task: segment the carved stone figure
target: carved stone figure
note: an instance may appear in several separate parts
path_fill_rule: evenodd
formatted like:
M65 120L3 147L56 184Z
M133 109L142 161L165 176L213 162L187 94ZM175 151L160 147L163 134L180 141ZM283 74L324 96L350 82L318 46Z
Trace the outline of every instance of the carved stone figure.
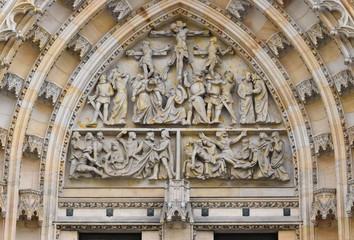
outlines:
M135 103L134 107L134 111L133 122L136 123L147 124L162 123L164 114L163 115L162 102L162 98L160 92L157 88L158 82L156 78L152 78L147 80L142 78L144 77L140 73L136 78L135 82L137 82L135 87L134 87L131 100Z
M234 76L232 72L228 71L226 71L224 75L225 75L225 79L223 82L221 92L221 102L223 105L227 110L231 116L232 120L231 124L236 124L237 122L236 114L235 113L232 109L232 106L233 100L231 92L233 88L235 85Z
M95 141L94 139L93 146L93 156L96 162L97 162L100 164L105 161L108 160L111 154L110 148L108 147L106 142L104 140L104 136L102 132L98 132L96 136L97 137ZM101 160L100 158L99 158L102 152L104 152L106 153Z
M79 159L79 160L76 167L76 172L80 174L81 173L88 173L92 172L102 177L104 176L103 173L96 168L92 166L87 165L88 162L90 162L100 168L102 167L95 159L91 157L92 152L92 148L90 147L86 147L83 151L83 153Z
M162 49L155 50L151 47L150 42L146 41L143 41L141 46L140 51L137 52L133 50L128 50L125 55L131 56L135 56L138 60L140 57L139 63L139 67L143 69L144 74L144 78L147 79L151 77L155 71L155 68L152 61L152 57L154 56L158 56L167 55L167 51L169 51L170 47L168 46Z
M278 132L273 132L272 135L273 141L272 140L273 150L271 158L271 166L274 172L272 178L277 180L286 181L290 180L290 178L288 174L282 165L284 161L284 143L282 139L280 137Z
M174 171L174 167L173 154L170 141L170 136L168 130L164 129L161 133L161 138L160 142L159 147L153 150L159 153L158 157L158 162L155 162L155 163L152 176L148 179L158 179L160 164L161 161L167 173L169 179L172 179L175 174Z
M73 132L71 143L71 156L69 160L70 163L69 178L75 178L75 176L76 168L82 154L82 152L84 149L83 143L80 139L81 137L80 133L75 131L76 132Z
M207 59L205 63L204 64L202 72L209 73L212 75L210 76L214 76L214 70L217 65L217 64L222 63L221 59L220 59L219 55L224 55L227 53L233 53L232 49L229 46L228 48L224 50L218 45L216 37L212 37L211 39L210 37L210 44L206 50L200 50L198 46L194 46L194 55L207 55Z
M184 88L180 85L179 84L174 88L170 89L168 96L168 99L165 106L164 110L165 118L163 121L165 123L169 123L174 124L181 123L184 125L188 124L187 123L186 118L186 113L185 108L181 105L185 100L187 97L187 93Z
M209 30L203 31L194 31L186 28L186 24L181 21L176 21L178 22L170 24L170 31L151 31L151 36L166 36L168 37L173 36L176 40L176 44L174 49L174 53L171 60L168 64L168 68L164 71L166 75L170 67L176 62L177 81L182 85L182 79L183 63L185 59L190 65L191 61L189 58L188 50L187 46L186 41L187 36L204 36L209 35Z
M210 123L219 123L220 121L219 117L220 119L221 111L223 106L221 102L221 97L222 85L223 81L221 78L220 74L217 73L213 76L209 74L206 76L207 86L207 92L208 94L206 99L207 107L207 117ZM214 111L214 118L212 121L212 114Z
M111 85L107 80L106 74L102 74L99 79L99 83L97 84L95 94L91 96L88 97L89 102L94 106L95 110L94 116L92 120L89 124L85 125L88 127L96 127L97 125L97 119L99 115L101 115L100 109L103 104L103 114L102 119L105 124L108 124L108 111L110 102L110 98L114 93L113 89Z
M237 168L237 159L231 149L231 145L237 143L242 137L247 136L247 132L243 131L240 135L235 138L232 138L232 139L228 137L228 133L225 131L217 131L216 134L217 140L212 139L208 137L206 137L204 133L200 133L199 135L202 139L212 143L216 145L221 151L221 153L219 153L213 156L213 161L215 162L221 159L232 165L235 168Z
M144 162L144 168L141 173L141 177L146 177L151 176L152 170L154 167L159 161L159 157L157 151L157 146L155 142L154 133L155 132L148 132L145 139L141 142L140 148L142 149L142 153L140 157L139 162Z
M256 115L256 122L263 123L280 123L280 121L274 117L269 108L269 99L267 89L265 84L263 80L257 74L253 74L252 77L254 88L252 91L253 95L254 93L254 98L255 108L254 108Z
M245 77L241 81L238 88L238 95L240 96L239 111L241 116L240 119L240 123L243 124L250 124L255 123L255 117L254 112L252 92L253 88L251 76L251 72L246 72Z
M253 151L251 147L248 139L243 139L242 142L242 146L240 151L238 151L236 155L238 160L237 161L237 165L241 168L231 168L231 179L252 179L253 177L253 168L257 162L253 157Z
M109 122L111 124L125 124L126 122L126 118L128 105L127 98L127 90L126 85L130 77L128 74L120 73L117 68L116 68L112 70L112 71L109 78L113 80L112 86L113 84L113 89L117 91L114 97L112 102L113 104Z
M209 120L206 113L205 107L205 103L203 97L205 90L203 82L203 77L201 74L197 74L196 76L195 74L195 80L190 86L188 90L189 90L189 102L187 118L187 124L191 124L191 119L193 114L193 124L205 123L209 123Z
M272 142L272 141L268 136L266 133L262 132L259 135L259 141L257 155L255 156L258 163L253 175L254 180L255 179L263 179L270 178L273 174L273 169L271 168L270 161L271 152L273 151Z
M113 169L118 170L124 169L127 165L128 164L128 160L125 155L123 149L120 147L118 142L112 142L111 145L110 158L108 163L110 164Z
M136 154L142 149L139 149L139 143L136 139L136 133L134 132L129 132L128 135L128 140L124 140L121 136L127 133L125 130L123 131L117 135L116 139L122 144L125 150L125 158L129 161L127 162L132 163L133 160L136 159Z

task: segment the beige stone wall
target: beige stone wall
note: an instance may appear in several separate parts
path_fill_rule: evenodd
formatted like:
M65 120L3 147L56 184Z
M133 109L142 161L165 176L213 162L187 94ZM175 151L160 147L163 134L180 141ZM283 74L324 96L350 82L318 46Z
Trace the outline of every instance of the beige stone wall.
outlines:
M156 3L148 1L127 1L131 11L126 19L117 21L111 16L104 0L86 1L74 11L65 1L41 1L37 2L29 1L6 1L5 5L0 4L0 23L15 17L16 23L10 26L0 25L0 76L2 81L10 72L22 78L23 87L15 94L13 89L3 86L0 95L0 125L1 129L0 150L0 175L6 186L0 192L0 200L5 199L0 214L0 239L55 239L57 232L54 222L61 228L59 240L78 240L79 225L109 225L112 219L119 225L124 225L123 229L98 230L116 232L137 231L142 233L142 239L177 239L184 233L187 240L193 237L193 229L153 228L161 222L159 216L164 196L164 181L156 182L133 180L100 180L90 179L83 181L68 180L68 166L65 161L71 129L81 129L82 124L94 112L79 99L89 93L88 83L97 81L96 72L108 69L105 63L112 53L125 43L125 51L133 48L144 39L149 39L147 29L158 27L167 29L171 22L181 18L194 28L210 29L222 42L223 48L231 44L225 37L237 43L236 55L225 58L224 64L232 70L238 69L236 78L241 78L245 70L256 71L250 60L258 64L269 80L273 95L272 105L288 114L281 127L287 135L292 137L295 145L294 155L297 161L292 163L299 173L292 173L293 180L287 184L259 183L232 183L225 181L191 181L191 200L193 204L204 203L209 209L209 217L201 216L201 207L194 207L196 240L213 239L213 231L238 232L253 231L244 226L262 225L254 231L270 231L265 226L271 224L271 231L277 231L280 239L352 239L354 230L351 207L354 200L353 163L354 115L353 44L352 9L347 1L323 1L319 12L315 1L292 0L288 1L253 0L242 15L242 19L235 18L228 12L229 0L200 1L194 0L183 1L163 0ZM91 43L94 52L86 57L80 57L67 48L67 44L79 33ZM250 207L250 214L248 218L242 216L242 207L221 207L212 202L246 203L251 202L273 202L276 207ZM61 92L57 102L37 97L44 81L56 84ZM135 75L140 71L136 60L126 57L122 52L113 57L111 65L119 62L124 69L131 68L131 74ZM279 31L289 42L288 47L276 46L282 56L276 57L270 49L268 40ZM42 38L45 48L28 36L34 25L44 28L49 34L48 38ZM316 23L321 23L326 41L317 36L318 46L313 46L308 30ZM86 207L98 202L114 203L115 218L106 217L106 207ZM37 190L41 200L22 200L20 190ZM128 206L126 202L155 204L155 216L146 217L147 205ZM301 87L310 78L316 89L305 94L306 100L301 98ZM291 217L283 217L283 208L288 208L278 202L297 202L291 209ZM34 150L24 149L30 136L34 136L39 147ZM183 9L174 18L159 19L161 14ZM190 41L205 48L208 40L201 38L196 38ZM315 203L328 203L328 199L332 199L334 205L320 210ZM351 77L337 79L335 74L346 69ZM27 2L24 18L18 9L20 2ZM160 39L157 48L172 43L167 39ZM22 214L18 207L21 203L28 204L28 209ZM206 21L204 25L191 17L192 13ZM66 216L66 208L74 209L74 217ZM159 68L165 64L164 59L157 59L156 64ZM25 39L10 37L20 31ZM322 211L334 220L329 221L316 210ZM28 214L27 224L18 219ZM64 225L72 225L73 231L66 231ZM197 58L195 63L201 65L205 59ZM200 229L203 224L211 225L210 229ZM350 19L346 22L340 19L341 15ZM342 88L338 88L338 81L344 81ZM33 5L38 5L42 12L36 11ZM148 229L131 227L143 225ZM325 142L322 134L330 137ZM33 210L38 212L32 218Z

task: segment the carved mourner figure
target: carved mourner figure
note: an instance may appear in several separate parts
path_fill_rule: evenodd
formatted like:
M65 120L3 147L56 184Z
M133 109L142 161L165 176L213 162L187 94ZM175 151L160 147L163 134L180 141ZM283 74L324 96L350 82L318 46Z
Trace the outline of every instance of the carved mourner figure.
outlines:
M280 123L280 121L274 117L270 111L269 106L269 99L267 89L265 84L263 80L256 74L252 74L252 79L254 87L255 88L251 91L254 95L255 109L254 108L256 115L256 122L265 123Z
M225 79L223 82L222 86L221 101L223 105L227 110L231 116L232 120L231 124L236 124L237 122L236 115L234 111L232 110L232 106L233 100L231 92L233 88L235 85L234 76L232 72L228 71L226 71L224 75L225 75Z
M205 36L209 35L209 31L194 31L186 28L186 24L181 21L176 21L178 22L170 24L170 31L151 31L151 36L174 36L176 39L176 45L174 49L174 54L171 61L168 63L168 67L164 74L168 72L169 67L173 65L176 62L177 81L182 84L183 63L185 59L190 64L191 60L189 58L188 48L186 42L187 36Z
M195 74L195 81L190 85L189 90L189 104L187 118L187 124L191 124L192 114L193 116L193 124L204 123L209 123L205 108L205 103L203 97L205 90L203 82L203 77L201 74L197 74L196 76Z
M69 173L69 178L75 178L76 173L76 168L82 154L84 147L83 143L80 138L81 137L80 133L75 131L76 132L73 132L71 143L71 156L69 160L70 164L71 162Z
M95 160L96 161L101 164L103 162L104 162L109 159L111 152L107 144L104 140L104 136L102 132L98 132L97 134L97 138L93 143L93 156ZM100 156L102 152L105 152L105 154L101 160L100 157Z
M240 151L238 151L236 155L238 160L237 162L238 168L232 168L231 171L231 179L252 179L253 177L253 168L257 162L253 157L253 151L252 147L251 147L248 139L243 139L242 142L242 146Z
M237 143L242 137L247 136L247 132L243 131L238 137L232 139L228 137L228 133L225 131L217 131L216 134L217 140L214 140L210 138L205 136L204 133L200 133L200 138L204 139L216 145L221 151L222 152L217 154L213 157L213 161L215 162L221 159L227 162L233 166L235 169L239 166L235 163L237 163L237 159L231 149L231 145Z
M140 49L140 51L136 52L133 50L128 50L125 55L131 56L135 56L138 60L140 57L139 63L139 67L143 69L144 75L144 79L147 79L154 75L155 69L155 68L152 61L152 57L154 56L158 56L167 55L167 51L169 51L170 47L168 46L162 49L154 50L151 46L149 41L144 40Z
M117 91L114 97L112 102L113 102L112 110L110 118L110 124L125 124L126 122L126 118L128 105L127 98L127 92L126 85L129 79L129 75L128 74L120 73L116 67L112 72L109 78L113 80L113 89Z
M262 132L259 135L259 142L257 154L255 157L257 158L257 167L254 172L253 177L255 179L263 179L270 178L273 174L273 169L271 168L270 161L271 152L273 151L272 145L272 141L268 136L266 133Z
M163 115L162 103L162 99L160 91L158 88L158 81L155 77L147 80L142 78L144 77L139 73L135 81L137 85L133 87L132 102L135 102L134 108L134 112L133 121L135 123L147 124L162 123L164 114Z
M273 132L271 136L272 136L273 140L272 144L273 146L273 150L271 158L271 166L274 172L273 177L273 179L281 180L282 181L286 181L290 180L290 178L288 174L282 165L284 161L284 143L282 139L280 137L278 132Z
M99 82L96 87L95 94L91 96L88 97L88 99L91 103L94 106L95 110L94 116L92 120L88 125L87 123L87 127L96 127L97 125L97 119L100 114L101 114L100 110L102 105L103 105L103 119L104 124L109 124L108 119L108 111L110 102L110 98L114 93L113 89L111 85L107 80L106 74L102 74L99 79ZM91 102L95 100L95 103Z
M221 111L223 106L221 102L221 97L222 85L223 81L221 78L220 74L217 73L213 76L209 74L206 76L207 84L207 92L208 94L206 99L207 105L207 117L209 122L212 123L219 123L220 121L219 117L220 119ZM214 118L212 121L212 114L214 111Z
M251 72L246 72L245 78L242 79L240 84L239 85L238 90L238 94L240 97L239 109L241 117L240 118L240 123L243 124L250 124L255 123L255 119L253 103L253 95L252 97L253 91L252 93L253 88L251 76Z
M175 88L171 88L168 95L168 99L166 103L166 105L164 109L165 119L162 121L165 123L169 123L173 124L182 123L183 125L187 124L186 119L186 113L185 108L181 105L185 100L187 97L187 93L184 88L180 85L178 84Z
M174 167L173 154L171 146L170 137L169 133L165 128L161 133L161 140L158 148L155 148L154 151L158 152L158 161L154 163L153 173L151 177L148 179L158 179L159 175L160 161L163 165L167 173L169 179L172 179L175 174L174 171Z
M95 167L87 165L88 162L90 162L97 166L97 167L101 168L102 166L99 164L97 162L94 158L91 157L92 152L92 148L88 146L83 151L83 153L79 159L79 161L76 167L76 172L79 174L81 174L93 172L102 177L104 176L102 172L95 168Z
M194 54L197 55L206 55L208 56L206 61L203 67L203 72L209 72L213 77L214 75L214 70L217 64L222 62L219 56L220 55L224 55L229 52L233 53L231 48L229 46L226 50L222 50L218 43L217 42L217 38L213 36L210 40L210 44L206 50L204 51L199 49L198 45L194 47Z

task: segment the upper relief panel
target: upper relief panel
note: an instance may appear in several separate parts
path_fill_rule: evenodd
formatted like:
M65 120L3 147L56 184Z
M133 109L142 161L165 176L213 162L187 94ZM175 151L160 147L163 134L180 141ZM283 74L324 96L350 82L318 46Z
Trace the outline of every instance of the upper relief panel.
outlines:
M257 75L251 72L249 68L241 58L235 54L234 50L212 35L208 30L202 29L180 20L168 25L161 29L154 30L144 39L126 52L125 56L121 57L110 70L102 74L96 86L88 97L86 105L78 121L78 128L91 128L120 127L138 128L151 126L158 127L174 127L183 128L212 126L217 128L262 126L266 125L278 126L281 122L281 117L277 108L271 97L263 80Z

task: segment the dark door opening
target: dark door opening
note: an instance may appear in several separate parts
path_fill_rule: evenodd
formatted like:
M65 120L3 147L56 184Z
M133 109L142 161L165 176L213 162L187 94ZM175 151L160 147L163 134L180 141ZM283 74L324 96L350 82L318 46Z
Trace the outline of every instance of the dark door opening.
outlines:
M142 233L80 233L79 236L79 240L140 240L142 239L141 234Z
M278 240L278 234L276 233L214 233L214 240Z

